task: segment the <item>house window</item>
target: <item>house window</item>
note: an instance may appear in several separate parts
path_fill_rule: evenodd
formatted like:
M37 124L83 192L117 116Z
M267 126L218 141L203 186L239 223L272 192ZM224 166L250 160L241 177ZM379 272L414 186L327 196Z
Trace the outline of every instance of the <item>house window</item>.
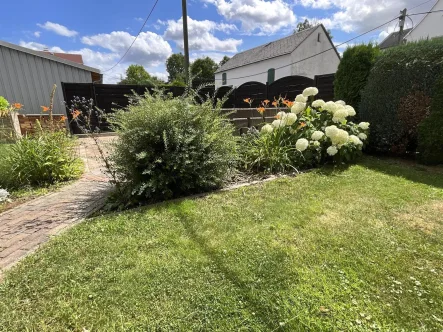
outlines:
M227 85L227 73L223 73L222 76L222 85Z
M274 82L275 78L275 70L276 69L272 68L268 70L268 77L267 81L269 85L270 84Z
M321 40L320 39L321 33L318 33L318 36L317 41L320 42Z

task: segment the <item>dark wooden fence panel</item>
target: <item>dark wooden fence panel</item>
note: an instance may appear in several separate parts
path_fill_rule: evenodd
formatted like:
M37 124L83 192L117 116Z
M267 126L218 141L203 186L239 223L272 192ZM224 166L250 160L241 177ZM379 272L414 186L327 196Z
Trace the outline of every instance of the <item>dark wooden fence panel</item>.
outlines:
M271 100L278 99L280 96L286 99L293 101L297 95L302 93L305 88L314 86L314 80L307 77L299 76L288 76L279 79L274 82L268 86L268 97L267 99Z
M328 74L326 75L319 75L315 77L315 85L319 90L319 94L315 97L318 99L322 99L326 101L334 100L334 84L335 74Z
M328 101L334 99L334 74L319 75L312 79L301 76L292 76L284 77L268 85L258 82L247 82L232 91L223 106L225 108L237 108L236 113L229 116L243 131L245 122L248 128L256 125L257 120L262 122L263 118L255 109L260 106L262 101L266 99L271 101L280 97L292 100L306 88L312 86L316 86L319 90L318 98ZM128 96L134 93L143 94L147 91L153 92L152 88L148 86L132 85L99 84L83 83L62 83L65 101L70 102L76 96L94 100L95 105L106 113L111 113L115 109L126 107L129 102ZM233 87L223 86L214 91L214 87L206 87L199 92L200 97L196 100L205 100L209 97L219 99L223 98ZM165 93L170 93L175 97L183 95L185 88L181 87L168 87L164 89ZM267 122L271 121L276 112L275 108L271 110L268 109L265 114ZM82 132L75 124L75 122L70 121L72 133L77 134ZM253 101L252 106L254 109L244 109L249 106L243 100L250 97ZM100 123L100 129L104 131L110 130L108 122ZM94 116L92 120L93 125L98 125L98 121ZM68 113L68 119L71 120L72 116Z
M249 98L253 100L252 107L259 107L263 100L267 99L267 87L265 84L258 82L247 82L236 88L235 93L235 107L246 107L248 104L243 99Z

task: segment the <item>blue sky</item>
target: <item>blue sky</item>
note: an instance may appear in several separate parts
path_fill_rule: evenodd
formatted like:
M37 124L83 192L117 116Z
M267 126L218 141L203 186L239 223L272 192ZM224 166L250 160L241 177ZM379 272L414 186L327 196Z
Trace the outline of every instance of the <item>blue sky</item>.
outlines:
M225 55L231 56L236 53L286 36L291 33L297 24L306 18L320 22L332 30L334 43L341 43L395 17L401 9L415 7L427 0L287 0L188 0L188 8L191 54L192 59L208 55L218 62ZM21 0L2 3L2 19L0 23L0 39L27 47L40 50L46 47L55 52L81 53L86 64L104 70L112 67L126 50L141 27L144 20L154 4L154 0L107 0L105 6L102 1L87 0L66 1L44 0ZM181 7L181 0L160 0L143 32L125 59L113 70L105 73L105 82L116 82L131 63L143 64L150 73L166 78L164 63L169 54L180 52L182 48ZM395 28L394 22L353 42L379 41ZM428 10L436 1L432 0L411 11L416 12ZM414 16L414 22L418 22L419 18Z

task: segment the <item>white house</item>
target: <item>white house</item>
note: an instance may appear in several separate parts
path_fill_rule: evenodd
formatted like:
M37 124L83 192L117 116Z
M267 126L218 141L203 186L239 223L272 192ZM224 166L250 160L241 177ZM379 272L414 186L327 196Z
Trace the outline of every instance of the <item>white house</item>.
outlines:
M215 76L216 88L224 85L228 85L236 87L251 81L257 81L266 84L271 83L280 78L295 75L303 76L313 78L317 75L335 73L340 61L340 57L328 34L323 25L318 26L296 33L284 38L254 48L237 54L216 71Z
M426 14L423 18L409 33L405 38L408 41L416 41L424 39L430 39L438 37L443 37L443 12L438 12L439 10L443 10L443 0L438 0L435 4L431 9L430 12L435 11L435 13L430 13Z

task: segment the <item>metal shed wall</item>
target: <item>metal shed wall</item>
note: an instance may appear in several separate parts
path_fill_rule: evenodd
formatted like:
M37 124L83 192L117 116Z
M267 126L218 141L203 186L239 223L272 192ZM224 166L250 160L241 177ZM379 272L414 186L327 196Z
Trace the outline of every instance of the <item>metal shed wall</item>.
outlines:
M92 83L91 72L61 63L5 47L0 45L0 96L4 96L10 102L18 102L23 104L24 108L19 112L22 114L41 114L41 106L49 106L50 100L50 94L53 84L57 84L57 90L54 99L54 114L65 114L66 112L63 102L63 94L61 82L80 83Z

